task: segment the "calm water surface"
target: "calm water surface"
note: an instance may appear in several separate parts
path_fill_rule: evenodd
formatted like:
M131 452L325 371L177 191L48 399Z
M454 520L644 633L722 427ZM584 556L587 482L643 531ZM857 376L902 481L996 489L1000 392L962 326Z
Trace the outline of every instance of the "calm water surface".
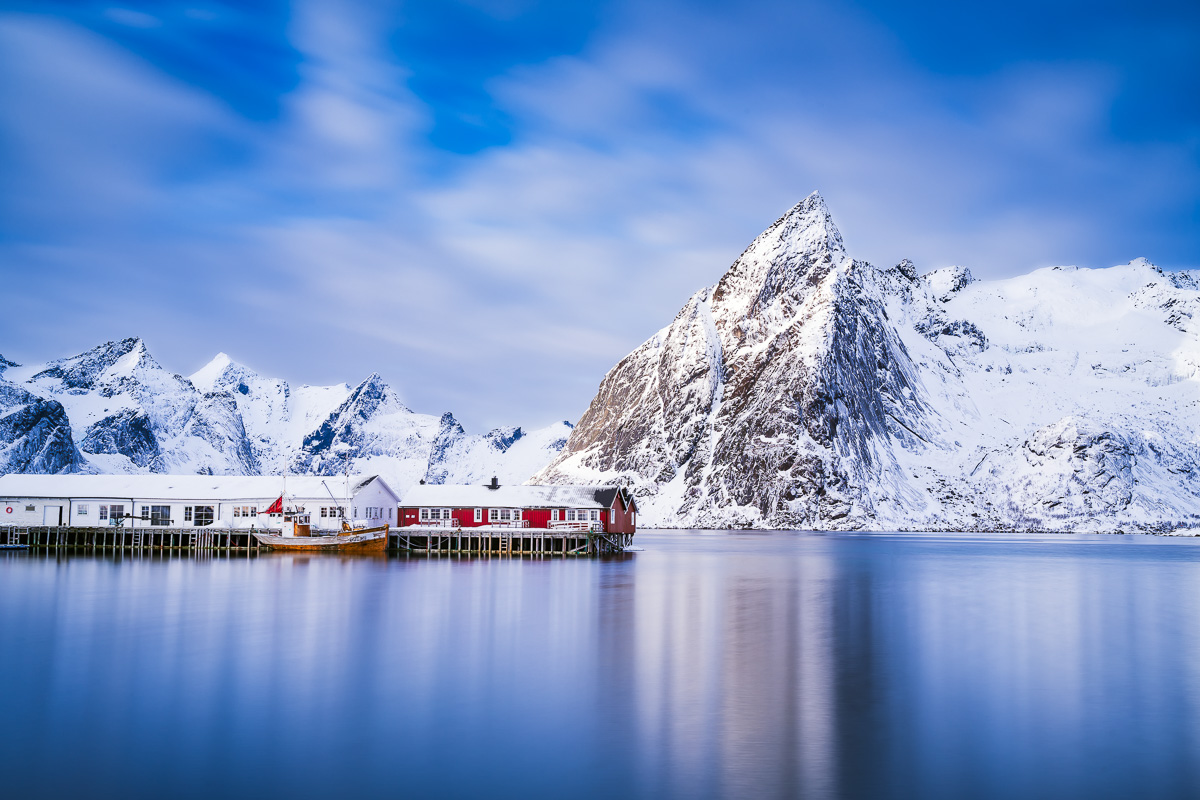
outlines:
M636 536L643 551L612 560L553 560L296 557L147 557L0 553L0 794L7 797L434 797L506 797L1200 798L1200 539L1080 536L841 535L653 532Z

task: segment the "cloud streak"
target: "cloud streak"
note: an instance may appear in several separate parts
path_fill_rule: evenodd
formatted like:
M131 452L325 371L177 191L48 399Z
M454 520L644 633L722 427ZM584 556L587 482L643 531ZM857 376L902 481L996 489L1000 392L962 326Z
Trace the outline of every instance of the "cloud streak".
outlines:
M607 368L669 320L691 292L714 281L758 232L813 188L825 194L853 255L884 265L909 257L924 269L965 262L979 275L998 277L1057 262L1106 267L1142 254L1169 267L1200 266L1200 137L1172 112L1174 138L1120 137L1115 118L1129 90L1127 64L1079 57L1066 61L1020 57L957 74L916 57L879 9L813 4L715 6L607 4L563 23L571 34L532 45L542 17L517 36L530 12L520 3L470 10L474 41L485 47L490 24L508 32L501 48L470 61L471 99L440 104L421 76L467 62L461 52L438 68L435 47L404 49L406 12L370 5L299 3L249 53L278 53L277 63L247 96L131 45L88 16L0 14L1 259L13 298L28 312L1 322L9 358L46 358L134 332L146 336L162 361L186 373L220 350L293 381L335 382L379 370L418 411L454 410L474 428L578 417ZM135 34L193 37L179 9L139 7ZM440 145L451 119L485 119L473 147ZM187 51L197 65L227 54L198 44ZM223 8L195 24L224 25Z

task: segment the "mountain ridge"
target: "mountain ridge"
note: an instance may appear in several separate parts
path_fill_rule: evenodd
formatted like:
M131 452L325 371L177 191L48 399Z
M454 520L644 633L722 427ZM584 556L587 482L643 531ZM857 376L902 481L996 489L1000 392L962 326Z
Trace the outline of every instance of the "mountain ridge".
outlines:
M77 355L22 367L6 360L0 367L0 472L190 473L215 474L341 474L345 469L382 474L399 492L420 480L483 483L495 475L508 483L524 481L564 444L569 426L558 424L531 431L513 426L470 435L459 425L438 440L438 418L411 411L377 372L355 385L292 386L282 379L265 377L221 352L188 378L165 369L153 358L143 339L134 337L102 343ZM510 452L519 442L529 442L517 453Z
M978 281L965 266L920 273L907 259L884 269L850 257L821 195L815 193L788 211L753 241L715 284L694 294L670 323L610 369L563 451L531 480L564 483L628 482L638 495L644 524L674 527L734 527L884 529L1158 529L1200 521L1200 486L1190 479L1200 458L1200 419L1200 293L1192 273L1166 273L1143 259L1108 270L1048 269L1001 281Z

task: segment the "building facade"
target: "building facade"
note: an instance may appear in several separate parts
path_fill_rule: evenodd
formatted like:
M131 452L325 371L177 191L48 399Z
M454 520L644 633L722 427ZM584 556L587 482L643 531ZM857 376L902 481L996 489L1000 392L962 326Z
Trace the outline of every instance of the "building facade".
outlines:
M397 495L379 476L321 477L303 476L106 475L30 475L12 474L0 476L0 525L32 526L189 528L213 526L241 530L281 527L284 520L306 522L319 529L332 530L340 528L342 519L365 520L375 524L396 525Z
M488 526L595 530L610 533L634 533L636 528L636 501L624 487L552 486L498 486L494 480L492 485L417 485L405 492L400 505L398 526L461 527L465 528Z

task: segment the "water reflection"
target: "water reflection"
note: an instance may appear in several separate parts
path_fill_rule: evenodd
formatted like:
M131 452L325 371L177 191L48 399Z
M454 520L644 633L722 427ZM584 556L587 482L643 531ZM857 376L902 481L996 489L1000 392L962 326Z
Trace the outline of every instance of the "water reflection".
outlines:
M0 715L0 756L15 796L289 795L753 797L1200 797L1200 648L1200 557L1196 542L1135 537L975 537L639 533L644 552L612 560L313 556L113 557L44 553L0 554Z

